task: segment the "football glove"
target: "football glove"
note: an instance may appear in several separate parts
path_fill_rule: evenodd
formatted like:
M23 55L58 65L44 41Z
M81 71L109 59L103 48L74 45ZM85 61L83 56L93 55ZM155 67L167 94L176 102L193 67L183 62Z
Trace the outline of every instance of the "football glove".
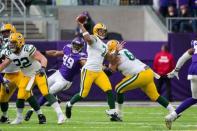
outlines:
M41 67L42 68L37 71L37 73L41 74L38 76L44 76L46 74L45 67Z
M2 84L7 94L11 93L10 92L10 90L9 85L10 81L4 78L3 77L3 81Z
M176 69L174 69L174 70L167 74L168 79L169 78L171 78L175 77L179 80L178 70Z
M109 68L105 68L104 71L107 76L111 76L113 73L113 71Z

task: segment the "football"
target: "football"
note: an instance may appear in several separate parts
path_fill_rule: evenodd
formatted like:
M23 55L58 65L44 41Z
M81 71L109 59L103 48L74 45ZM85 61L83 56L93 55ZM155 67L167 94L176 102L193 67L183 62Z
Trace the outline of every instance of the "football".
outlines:
M78 15L76 19L79 21L79 22L83 24L87 19L87 17L85 15L81 14L79 16Z

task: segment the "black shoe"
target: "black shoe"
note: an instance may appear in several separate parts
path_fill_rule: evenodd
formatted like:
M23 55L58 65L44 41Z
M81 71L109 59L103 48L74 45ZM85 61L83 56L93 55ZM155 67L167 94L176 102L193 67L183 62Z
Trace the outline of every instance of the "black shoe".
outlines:
M28 110L26 114L24 119L25 121L29 121L33 113L33 111L32 110Z
M122 122L122 120L116 113L112 115L111 116L110 121L115 121Z
M66 106L66 113L65 113L67 118L70 119L71 118L71 114L72 106L70 108L67 104Z
M10 123L10 121L8 117L2 116L1 115L0 122L1 123Z
M39 114L38 116L39 122L39 124L46 124L46 118L43 114Z

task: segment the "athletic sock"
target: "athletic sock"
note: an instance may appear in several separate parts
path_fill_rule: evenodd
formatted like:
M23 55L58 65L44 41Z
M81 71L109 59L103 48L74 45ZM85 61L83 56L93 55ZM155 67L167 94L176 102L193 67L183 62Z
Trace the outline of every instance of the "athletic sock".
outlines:
M72 107L70 100L69 102L68 100L67 105L68 107Z
M197 99L195 99L191 97L189 98L188 98L181 103L182 104L178 106L176 110L175 110L177 114L179 114L191 106L197 103Z
M122 93L117 93L116 100L118 104L123 104L124 100L124 94Z
M176 110L175 109L170 103L169 103L167 107L167 108L169 111L171 113Z
M22 117L23 107L24 109L24 104L25 100L23 99L17 99L16 103L17 111L17 117Z
M59 117L60 114L64 114L63 113L60 106L58 102L56 102L51 105L54 109Z
M82 100L83 99L78 93L76 94L71 98L70 102L71 106L75 103Z
M49 102L49 105L51 105L55 103L56 101L57 103L57 101L54 95L50 94L49 94L45 96L44 95L45 99Z
M43 110L38 109L40 110L34 111L38 114L36 115L43 114L42 111Z
M7 113L9 106L8 102L3 102L1 103L0 104L2 113L3 111L3 116L6 117L7 117Z
M23 108L17 108L17 118L22 118L23 117L22 112L23 112Z
M115 109L115 103L112 91L111 90L106 92L107 96L107 101L110 109Z
M7 111L5 112L3 112L2 116L7 117L8 117L8 115Z
M156 101L161 105L166 108L167 108L167 107L169 104L168 100L161 96L160 95Z
M117 104L117 109L118 111L122 111L123 105L124 104Z
M40 110L40 106L34 96L30 96L27 100L32 108L36 111Z

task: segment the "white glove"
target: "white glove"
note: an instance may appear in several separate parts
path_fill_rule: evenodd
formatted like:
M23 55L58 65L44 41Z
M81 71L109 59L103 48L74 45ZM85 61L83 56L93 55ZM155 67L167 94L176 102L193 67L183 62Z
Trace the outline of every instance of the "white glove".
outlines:
M167 74L168 79L169 78L171 78L176 77L179 81L178 70L175 70L174 68L174 70Z

